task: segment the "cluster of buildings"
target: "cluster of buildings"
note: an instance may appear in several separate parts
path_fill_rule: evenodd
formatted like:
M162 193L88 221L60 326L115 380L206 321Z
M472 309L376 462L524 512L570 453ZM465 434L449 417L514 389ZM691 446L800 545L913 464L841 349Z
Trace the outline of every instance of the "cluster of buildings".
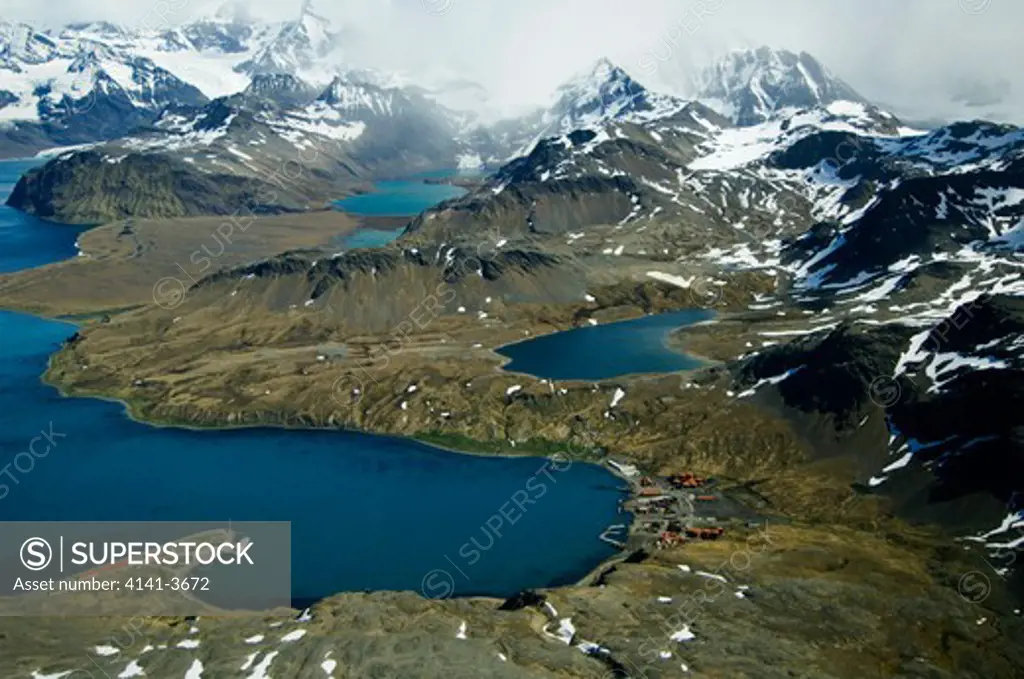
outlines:
M662 477L642 476L635 466L621 463L609 462L612 467L629 482L633 490L633 496L623 507L635 515L634 533L659 550L682 544L690 540L715 540L723 535L725 529L717 525L717 520L708 509L720 499L715 495L708 494L707 489L715 484L712 480L687 472Z

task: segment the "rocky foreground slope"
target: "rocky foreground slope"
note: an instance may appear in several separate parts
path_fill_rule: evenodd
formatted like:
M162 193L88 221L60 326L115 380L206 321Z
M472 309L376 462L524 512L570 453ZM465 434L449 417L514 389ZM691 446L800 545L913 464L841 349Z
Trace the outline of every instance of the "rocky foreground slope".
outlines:
M614 677L830 677L855 679L886 676L947 678L1015 676L1024 660L1014 640L1021 633L1021 621L964 601L954 590L958 569L971 568L955 550L943 549L934 538L895 525L871 534L844 528L777 525L738 541L696 544L679 553L661 553L642 562L623 564L600 576L598 586L570 588L511 599L432 600L417 593L344 594L327 600L302 615L245 619L152 620L128 629L106 620L68 619L57 629L30 619L0 639L0 665L6 676L55 676L63 672L143 673L155 677L316 676L353 677L610 679Z

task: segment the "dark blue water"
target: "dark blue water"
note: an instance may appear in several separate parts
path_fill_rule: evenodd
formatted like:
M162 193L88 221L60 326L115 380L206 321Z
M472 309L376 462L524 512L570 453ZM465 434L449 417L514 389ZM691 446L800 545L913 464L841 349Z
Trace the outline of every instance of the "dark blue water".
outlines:
M9 471L0 481L0 520L286 520L292 522L293 596L301 602L340 591L394 589L423 591L432 596L450 593L507 595L527 587L551 586L575 581L612 552L596 536L610 524L624 523L617 511L619 482L602 468L581 464L551 466L546 460L475 457L451 453L401 439L353 433L267 429L204 431L153 427L130 421L119 404L93 399L65 398L39 380L48 358L76 328L68 324L0 310L0 468ZM55 261L74 253L74 230L56 231L48 239L22 232L39 225L4 211L0 215L0 268L17 269L23 261ZM64 435L44 458L14 460L42 430ZM9 257L8 239L32 244L31 253Z
M704 310L683 310L597 326L580 328L538 337L502 347L497 351L513 360L504 366L506 370L525 373L549 379L575 379L596 380L612 378L628 374L659 373L693 369L702 365L699 360L667 348L666 339L671 330L711 318L714 313Z
M86 227L48 223L3 205L18 179L25 170L42 163L43 159L30 159L0 162L0 248L0 273L30 268L76 255L75 240Z
M383 181L374 184L374 192L349 197L335 203L342 209L353 214L367 216L413 216L445 200L463 195L467 192L461 187L444 184L430 184L415 179Z

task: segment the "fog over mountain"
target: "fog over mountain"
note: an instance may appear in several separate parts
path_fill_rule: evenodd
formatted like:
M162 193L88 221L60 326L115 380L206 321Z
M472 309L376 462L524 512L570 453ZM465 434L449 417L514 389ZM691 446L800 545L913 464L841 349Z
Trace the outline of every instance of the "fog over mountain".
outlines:
M767 3L750 0L637 0L628 4L612 0L521 0L511 3L488 0L396 0L319 2L315 10L341 29L346 66L388 69L406 72L413 81L422 77L473 80L489 88L493 105L510 114L543 102L566 77L605 55L647 84L675 94L688 95L699 66L730 48L763 45L811 53L864 96L910 119L988 118L1011 122L1024 122L1024 76L1017 67L1024 57L1024 48L1014 34L1024 16L1024 5L992 0L908 0L898 3L875 0L853 3L822 3L809 0L783 0ZM221 0L165 0L128 5L118 0L3 0L3 18L57 27L72 21L105 20L126 25L171 26L220 12L244 19L288 19L300 13L300 0L240 0L226 7Z

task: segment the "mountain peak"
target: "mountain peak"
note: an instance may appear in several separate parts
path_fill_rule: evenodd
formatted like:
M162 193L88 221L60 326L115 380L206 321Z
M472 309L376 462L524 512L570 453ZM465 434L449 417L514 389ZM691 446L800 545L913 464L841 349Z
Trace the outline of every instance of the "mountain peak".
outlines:
M591 67L589 71L590 77L596 79L605 79L618 78L624 76L629 77L619 66L606 57L600 57Z
M405 101L403 94L397 90L383 88L359 78L357 73L337 74L326 89L317 97L317 101L337 109L345 111L347 115L361 119L371 116L390 116L396 113L396 106Z
M70 23L64 26L64 30L74 32L99 34L111 37L124 37L129 31L123 26L112 22L100 20L101 21L78 22Z
M548 110L547 117L556 125L547 132L563 134L575 129L600 124L607 121L639 115L647 117L666 115L681 108L683 102L672 97L651 92L633 78L624 70L605 57L558 88L556 104Z
M49 37L35 30L30 25L18 22L0 21L0 63L12 61L19 61L31 64L43 63L53 57L57 47Z
M808 53L761 46L757 48L734 50L703 71L698 79L698 97L714 109L741 125L755 124L763 121L780 109L822 106L841 100L865 102L861 96Z
M312 0L304 0L300 12L299 16L295 24L296 28L301 28L314 44L323 40L329 39L332 35L330 21L319 13L315 12L312 6Z
M599 128L612 121L640 122L667 117L682 109L686 102L671 96L649 91L608 58L601 58L563 84L556 90L554 103L538 116L532 140L518 150L515 155L526 156L543 138L562 136L577 130Z
M285 23L274 37L247 62L238 66L237 70L253 75L257 73L296 73L310 67L334 51L338 44L338 35L332 31L328 20L313 11L310 0L306 0L302 5L300 14L296 19Z
M244 91L235 97L239 101L258 108L271 108L307 105L315 99L318 93L315 88L298 77L292 74L270 73L261 73L253 76L249 85Z
M631 77L620 67L606 57L602 57L590 65L579 71L559 87L559 92L584 87L603 84L614 81L632 81ZM643 89L638 83L633 83L637 88Z
M606 58L601 58L588 68L579 72L559 87L556 93L557 101L554 108L568 111L574 109L604 109L611 105L624 103L646 92L645 88L633 79L622 69Z

